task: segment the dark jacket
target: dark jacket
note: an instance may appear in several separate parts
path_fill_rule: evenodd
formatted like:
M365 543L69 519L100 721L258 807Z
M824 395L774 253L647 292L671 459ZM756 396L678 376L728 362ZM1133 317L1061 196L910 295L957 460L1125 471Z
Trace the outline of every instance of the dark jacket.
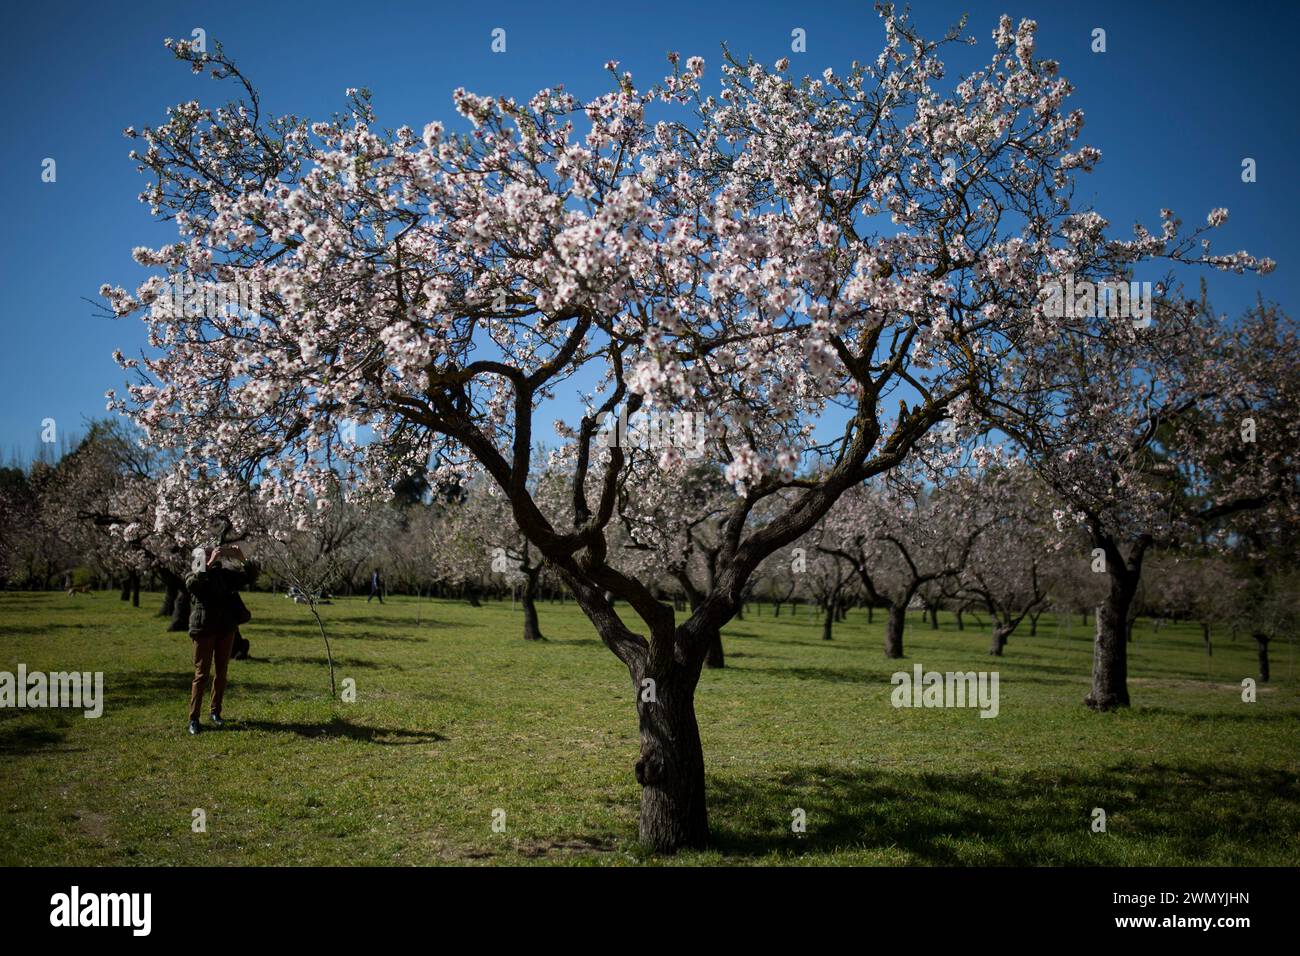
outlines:
M193 637L203 634L225 634L238 628L238 614L241 603L237 593L241 589L251 585L257 574L257 566L252 562L246 562L243 570L235 571L218 566L189 574L185 580L187 590L192 598L189 626L189 635Z

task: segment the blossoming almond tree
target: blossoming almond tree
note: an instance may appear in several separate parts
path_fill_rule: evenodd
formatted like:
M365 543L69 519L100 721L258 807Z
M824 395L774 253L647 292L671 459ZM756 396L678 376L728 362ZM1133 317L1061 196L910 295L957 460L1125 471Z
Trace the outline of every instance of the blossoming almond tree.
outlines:
M1039 475L1064 504L1055 513L1058 530L1083 527L1093 547L1092 570L1106 579L1106 595L1097 612L1092 689L1085 702L1097 710L1129 705L1126 646L1144 559L1155 546L1173 547L1200 538L1233 515L1268 508L1277 516L1297 509L1295 447L1300 431L1294 397L1298 393L1295 325L1275 311L1248 313L1234 327L1212 314L1204 304L1169 296L1157 301L1155 325L1137 327L1127 321L1085 316L1063 323L1056 338L1040 344L1036 360L1019 368L1015 401L1004 402L990 415L1023 446Z
M956 581L968 562L971 551L1001 504L1003 479L991 471L983 478L961 473L950 475L938 488L923 483L921 468L903 467L892 473L888 482L880 481L854 488L841 497L825 521L817 543L818 550L845 563L857 579L870 604L888 609L884 648L886 658L903 658L906 612L924 585L944 580Z
M193 475L185 481L182 494L163 494L176 483L169 455L141 441L140 436L118 421L95 422L77 449L60 462L44 507L57 523L78 537L78 552L98 554L101 564L122 570L133 584L137 606L140 576L156 573L166 589L162 613L170 618L170 631L187 630L191 602L183 580L193 566L193 550L245 539L250 529L260 523L252 496L224 478Z
M104 288L117 315L144 308L154 353L126 361L141 377L122 401L144 428L179 444L183 470L206 466L261 486L273 507L302 508L330 472L365 486L429 464L440 473L481 469L504 491L519 529L566 583L605 644L629 669L640 726L641 838L660 851L707 841L703 755L692 701L710 636L737 612L748 581L764 559L811 529L846 489L896 468L945 416L968 421L1028 341L1054 335L1053 319L1031 311L1042 272L1104 271L1151 256L1191 257L1181 246L1103 242L1092 214L1072 208L1072 176L1097 162L1098 151L1074 145L1084 117L1061 107L1071 88L1052 61L1036 58L1033 21L999 22L988 67L949 85L939 55L961 30L932 43L883 6L884 49L874 61L798 79L783 60L770 67L725 57L718 96L703 93L704 60L693 56L647 90L611 61L612 90L584 104L558 86L523 102L456 91L454 105L472 131L454 136L439 123L383 131L366 90L349 91L347 111L325 122L265 115L257 91L223 52L172 46L194 70L236 83L241 99L219 108L181 103L161 127L127 131L149 183L141 198L179 229L177 243L135 252L140 263L192 281L257 288L256 309L179 309L159 274L132 293ZM650 450L597 446L600 419L621 409L690 412L707 424L709 457L734 487L710 591L682 621L607 546L624 467ZM589 391L585 414L561 428L573 469L562 513L547 513L531 496L538 410L578 375ZM372 426L373 442L346 441L345 422ZM755 523L761 504L787 491L784 507ZM679 449L655 449L661 467L680 467Z
M1015 464L996 478L1000 486L995 505L984 510L988 520L978 535L957 579L955 590L959 597L973 598L986 608L991 618L991 656L1002 656L1007 641L1024 619L1042 607L1048 598L1051 560L1047 491L1023 465Z

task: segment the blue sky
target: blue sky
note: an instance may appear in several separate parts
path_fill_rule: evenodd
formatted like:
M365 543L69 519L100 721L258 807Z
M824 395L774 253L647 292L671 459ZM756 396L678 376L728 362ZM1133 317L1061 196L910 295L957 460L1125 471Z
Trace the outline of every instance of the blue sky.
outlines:
M644 85L664 74L669 49L718 65L721 42L767 63L791 54L793 68L811 74L877 55L884 35L870 3L686 2L624 3L316 3L31 3L6 9L0 34L0 60L11 132L0 143L2 305L0 309L0 461L30 458L38 448L42 419L53 417L62 431L79 431L84 418L104 415L104 391L125 380L110 356L115 347L135 353L145 342L141 322L96 317L92 304L103 281L133 289L147 274L130 260L130 248L173 238L135 198L145 182L134 170L121 129L161 122L164 108L184 99L225 100L225 91L205 76L193 76L162 47L163 37L188 38L196 26L221 42L262 91L265 110L321 117L342 106L344 88L369 86L384 126L457 120L449 100L453 88L521 97L561 82L582 98L608 89L602 63L615 58ZM1064 4L1042 0L912 4L913 18L932 37L967 11L977 46L949 59L950 76L989 57L991 32L1001 12L1039 21L1038 55L1057 59L1078 90L1071 102L1088 115L1083 139L1104 152L1098 172L1081 178L1079 200L1092 204L1125 234L1135 218L1154 225L1160 207L1171 207L1189 224L1200 222L1211 207L1227 206L1232 217L1215 235L1218 252L1242 248L1279 261L1270 277L1207 274L1217 309L1236 313L1260 293L1291 310L1297 306L1300 138L1295 103L1300 4L1282 2L1232 6L1209 2ZM790 54L791 30L806 30L808 53ZM1240 181L1243 156L1258 161L1258 182ZM491 32L506 29L507 52L491 53ZM1106 29L1107 53L1091 53L1091 34ZM57 182L41 182L43 159L57 161Z

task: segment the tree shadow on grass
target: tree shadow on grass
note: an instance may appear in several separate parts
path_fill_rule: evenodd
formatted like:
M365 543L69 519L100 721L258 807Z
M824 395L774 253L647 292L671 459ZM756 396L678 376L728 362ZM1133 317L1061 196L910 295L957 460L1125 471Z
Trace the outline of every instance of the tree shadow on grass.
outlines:
M727 856L754 857L783 852L799 855L849 849L902 850L911 864L1071 865L1124 863L1123 851L1139 845L1156 846L1173 861L1198 860L1228 844L1240 856L1293 851L1300 826L1300 783L1286 771L1259 767L1228 769L1208 764L1122 765L1093 772L1040 773L1012 776L989 773L915 774L808 765L759 779L711 775L709 787L713 844ZM1107 811L1107 834L1091 834L1091 812L1098 806ZM791 812L796 807L806 811L807 832L797 836L791 832Z
M558 645L581 646L603 646L603 642L596 638L559 638L547 637L547 643Z
M121 680L106 674L105 687L105 708L122 704L136 705L148 702L141 698L172 698L178 695L187 698L191 689L193 677L192 672L180 670L174 673L162 673L154 672L134 675ZM299 688L290 683L246 680L235 669L236 662L232 662L228 678L228 687L251 692L292 692Z
M328 721L316 723L242 720L228 724L224 731L257 730L274 733L287 733L311 739L347 739L388 746L412 745L427 742L441 742L449 739L434 731L376 727L355 724L337 715Z
M810 630L809 636L802 640L788 640L766 637L758 638L763 645L785 645L807 649L819 647L829 650L852 651L860 653L862 649L862 643L847 643L835 640L827 641L822 640L819 631L814 635ZM722 635L724 639L733 635L725 630ZM739 633L734 636L747 636Z
M7 757L17 757L33 755L37 752L46 753L56 752L65 753L83 752L84 748L57 747L64 739L67 733L63 726L28 724L5 729L0 735L0 755Z
M405 670L405 666L386 662L382 663L341 657L334 654L334 665L336 672L342 669L366 669ZM318 666L328 668L328 662L323 652L318 658L304 655L284 655L276 654L263 659L264 663L271 665L280 664L298 664L310 666Z
M429 616L423 617L418 624L413 618L403 617L379 617L362 614L336 615L328 613L326 609L321 616L327 627L333 624L354 625L366 627L397 629L429 628L472 627L482 627L487 625L480 622L445 621Z
M1268 723L1292 724L1300 733L1300 714L1290 711L1261 711L1248 706L1237 712L1211 712L1185 711L1159 706L1143 706L1139 703L1131 706L1131 712L1144 718L1148 716L1170 717L1185 721L1214 724L1224 722L1249 724Z
M784 667L747 666L736 669L742 673L771 675L778 678L787 677L802 680L810 680L831 683L843 683L859 685L865 688L879 684L880 674L862 670L847 670L832 668L810 667ZM733 657L742 656L733 653Z
M417 643L426 641L425 637L400 634L385 634L374 632L364 632L362 633L336 633L330 634L331 640L340 642L347 641L390 642ZM415 629L417 625L409 624L404 626L410 629Z

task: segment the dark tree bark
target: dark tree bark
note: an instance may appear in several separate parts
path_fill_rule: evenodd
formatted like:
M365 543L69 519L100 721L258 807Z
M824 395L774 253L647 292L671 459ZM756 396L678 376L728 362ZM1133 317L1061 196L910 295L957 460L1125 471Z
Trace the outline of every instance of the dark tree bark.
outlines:
M710 634L707 654L705 660L705 666L711 669L717 669L725 667L725 658L721 636L719 630L713 630Z
M684 848L699 848L707 845L709 834L705 794L704 758L694 707L694 690L699 678L699 666L673 661L666 675L654 682L654 700L646 700L643 669L640 665L633 671L640 730L641 752L635 766L636 778L642 789L639 835L641 842L653 851L671 853Z
M169 632L183 632L188 631L191 606L191 597L181 578L168 572L162 576L169 587L174 586L175 592L168 629Z
M824 613L823 616L822 639L827 641L832 640L833 623L835 619L836 602L832 599L823 606Z
M1039 618L1042 612L1037 612L1029 615L1030 621L1030 626L1029 637L1037 636L1037 627Z
M964 609L958 608L955 613L957 630L964 631L963 610Z
M874 608L872 604L868 603L866 607L868 620L868 624L873 624Z
M122 580L120 595L120 600L125 601L130 601L131 591L131 578L128 576Z
M139 608L140 604L140 594L141 582L139 574L133 573L130 580L131 590L132 594L131 598L133 607Z
M158 612L159 616L170 618L173 614L176 600L179 588L170 580L165 580L164 585L164 594L163 601Z
M1202 621L1201 626L1203 641L1207 656L1212 656L1211 629L1209 622Z
M525 584L522 598L524 618L524 640L529 641L541 641L545 639L540 630L536 601L540 572L539 568L525 568Z
M885 639L885 657L893 659L899 659L904 657L903 639L905 622L906 606L891 605L888 610L888 616Z
M1260 683L1267 683L1270 679L1270 667L1268 646L1270 641L1269 635L1256 630L1252 635L1256 642Z
M929 615L931 628L933 630L939 630L939 623L937 618L938 606L936 605L928 605L927 610Z
M1102 711L1130 705L1127 684L1127 661L1128 613L1136 588L1136 573L1126 568L1116 566L1118 562L1112 558L1108 563L1109 589L1104 601L1096 610L1096 629L1094 641L1093 676L1092 689L1084 701L1091 709Z
M992 631L992 640L989 652L991 656L996 656L1001 657L1009 635L1010 629L1001 624L994 624Z

